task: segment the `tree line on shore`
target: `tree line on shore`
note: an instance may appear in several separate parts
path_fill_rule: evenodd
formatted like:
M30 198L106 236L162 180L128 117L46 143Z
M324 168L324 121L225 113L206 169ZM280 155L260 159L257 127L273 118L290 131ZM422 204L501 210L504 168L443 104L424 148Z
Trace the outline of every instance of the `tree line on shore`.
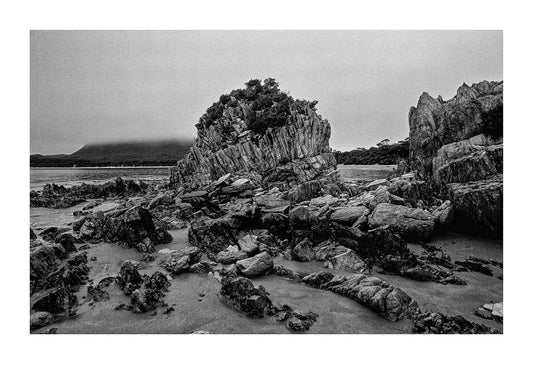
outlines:
M388 165L397 164L400 159L407 158L409 153L409 138L407 138L394 144L390 144L388 139L383 140L374 147L368 148L359 148L349 151L342 152L337 150L333 152L338 164L352 165L374 165L372 164Z

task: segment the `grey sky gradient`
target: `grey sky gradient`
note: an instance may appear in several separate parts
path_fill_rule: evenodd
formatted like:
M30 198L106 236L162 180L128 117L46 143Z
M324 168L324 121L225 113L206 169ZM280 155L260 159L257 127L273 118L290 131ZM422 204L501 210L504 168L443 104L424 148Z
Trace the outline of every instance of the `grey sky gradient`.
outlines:
M30 66L31 153L53 154L71 153L89 142L194 137L196 133L194 125L205 110L223 94L240 87L249 79L273 77L280 83L280 87L295 97L319 101L318 112L330 121L332 127L331 146L339 150L349 150L360 146L369 147L386 138L395 141L408 137L408 112L423 91L449 99L463 82L470 84L479 80L503 80L503 33L499 31L31 31Z

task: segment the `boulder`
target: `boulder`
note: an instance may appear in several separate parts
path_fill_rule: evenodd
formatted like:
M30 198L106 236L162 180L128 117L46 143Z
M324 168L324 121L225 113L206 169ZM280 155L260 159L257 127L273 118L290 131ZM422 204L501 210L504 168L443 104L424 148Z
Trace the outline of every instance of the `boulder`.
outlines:
M51 313L47 312L39 311L41 312L35 312L31 314L30 319L30 328L31 330L35 330L43 327L48 325L54 321L54 317Z
M392 256L393 257L401 259L412 259L412 254L408 248L406 243L391 227L387 225L370 230L359 237L358 242L357 252L370 266L377 265L381 265L382 262Z
M144 239L136 245L137 250L142 253L151 253L149 254L155 253L155 248L150 238L148 238L148 237Z
M493 334L502 333L499 330L480 324L466 320L464 317L457 315L448 315L438 312L427 312L414 317L412 333L437 334Z
M306 238L296 245L292 250L291 254L292 256L295 260L303 262L307 262L313 260L314 258L313 244Z
M264 252L253 257L237 261L236 266L240 274L246 277L251 278L268 273L273 269L273 261L271 256L268 253Z
M482 235L495 238L501 238L503 235L503 176L499 174L488 179L464 183L454 183L448 185L448 191L452 202L454 206L454 226L458 229L478 235Z
M391 285L376 277L370 277L364 274L355 274L348 276L335 275L329 272L316 272L302 278L303 283L319 289L327 289L341 295L352 299L368 307L382 316L391 321L397 321L405 317L411 318L417 315L419 312L418 304L408 295L402 290Z
M439 225L448 225L452 222L454 214L454 210L451 201L447 200L445 202L441 204L438 208L433 211L432 214L435 219L435 223Z
M391 200L391 195L388 190L387 186L379 186L376 190L372 191L365 192L359 196L351 200L348 204L351 206L365 206L373 210L378 204L383 203L389 203Z
M45 278L58 269L61 260L67 258L68 255L62 246L57 244L50 244L48 245L43 245L39 246L30 253L30 293L32 294L42 288L42 283Z
M80 229L80 238L97 241L119 242L123 243L130 247L134 247L148 237L154 244L168 243L172 241L172 236L164 229L154 223L152 215L148 210L140 206L136 206L114 216L106 215L101 211L88 215Z
M161 205L166 206L168 206L174 204L174 200L170 194L166 193L159 193L156 197L151 200L148 206L149 209L153 209Z
M488 312L488 315L490 315L490 319L494 318L495 319L499 321L503 321L503 302L500 302L496 303L492 303L484 304L482 308L479 309L484 310Z
M325 205L332 206L338 203L340 199L331 195L326 195L320 197L314 198L310 200L310 204L311 206L320 207L318 208L325 206Z
M328 240L316 245L313 249L314 259L318 261L325 261L331 258L347 252L352 250L344 246L338 244L330 240Z
M332 233L332 237L337 243L346 247L352 250L357 251L359 247L359 240L363 233L359 228L355 228L346 226L338 223L332 222L331 225Z
M124 292L128 296L142 285L143 279L138 270L140 265L139 262L131 260L127 260L122 263L118 277L117 276L116 281L119 286Z
M407 240L425 240L430 238L434 228L434 217L427 211L416 208L410 208L403 206L385 203L382 203L377 206L369 217L369 227L374 228L389 225L391 229L398 233Z
M255 203L259 206L264 210L274 209L279 208L288 208L291 204L291 202L287 200L279 198L277 195L263 195L255 198Z
M54 287L37 292L30 297L30 306L32 310L48 312L54 314L58 314L68 312L70 308L76 305L77 301L76 297L63 287Z
M287 215L280 213L266 213L261 215L260 222L261 226L266 229L273 234L283 239L289 238L290 232L289 219Z
M375 180L370 183L366 185L366 189L370 191L377 189L380 186L384 186L388 187L390 184L390 182L386 179L385 178L381 179Z
M160 262L161 266L173 274L177 274L188 271L191 266L200 261L201 256L201 252L199 248L194 246L189 246L177 251L170 254Z
M188 239L191 244L198 247L213 250L217 253L224 250L230 245L234 245L238 243L230 221L224 218L220 218L218 219L205 221L201 220L192 222L188 231Z
M361 217L369 214L370 211L364 206L356 206L352 207L342 207L335 210L330 216L330 220L337 222L342 224L351 226Z
M54 242L55 242L61 245L65 250L68 253L76 252L77 250L75 246L75 242L77 242L77 241L72 234L68 233L61 233L55 237Z
M259 245L257 241L258 236L248 234L238 241L239 249L245 253L249 256L253 256L259 252Z
M499 302L494 304L492 309L492 313L491 313L493 317L502 321L503 319L503 302Z
M247 253L241 250L239 250L237 246L231 245L229 245L226 251L221 251L223 252L218 253L217 258L220 263L228 265L236 262L242 259L244 259L248 258L248 257Z
M309 330L312 325L314 324L318 317L318 314L314 313L315 312L310 311L305 314L295 310L291 311L284 312L283 317L289 316L287 323L287 328L295 332L301 332ZM282 313L278 313L278 319L280 314ZM283 306L287 308L287 305Z
M395 196L400 197L413 203L422 198L423 199L427 198L431 194L431 190L425 180L417 180L413 173L408 173L399 177L393 178L388 189L389 193Z
M298 242L306 238L315 243L319 243L327 239L331 236L331 232L327 218L318 209L307 206L298 206L289 211L289 222L294 241Z
M324 188L324 183L320 180L313 180L299 184L288 192L288 199L293 203L298 203L310 200L323 194Z
M481 134L467 140L451 143L443 146L437 151L437 155L433 160L433 178L436 183L444 185L450 183L461 183L489 178L490 176L503 173L503 143L497 143L491 137Z
M349 249L347 249L344 253L333 256L329 258L324 264L325 267L336 270L340 270L355 273L364 273L368 272L368 268L366 264L356 253Z
M177 205L177 209L172 214L181 219L187 219L193 214L194 210L194 208L192 204L183 202L178 204Z
M220 292L222 298L225 303L253 317L262 317L272 309L272 303L265 290L261 285L257 288L253 285L252 281L244 277L236 277L232 275L228 275L221 280L222 286Z

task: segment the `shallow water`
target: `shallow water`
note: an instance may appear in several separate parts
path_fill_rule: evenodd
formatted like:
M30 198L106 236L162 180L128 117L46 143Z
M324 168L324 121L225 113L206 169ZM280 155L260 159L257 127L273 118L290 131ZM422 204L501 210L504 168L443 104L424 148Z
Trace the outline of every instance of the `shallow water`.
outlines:
M78 185L82 183L102 183L113 180L117 178L140 180L146 181L163 180L167 181L169 177L169 167L108 167L86 168L56 168L40 167L38 168L30 168L30 190L40 190L45 184L52 183L60 185L69 186Z
M387 178L393 171L398 165L338 165L337 167L340 173L341 178L345 181L354 182L368 182L379 179L383 178Z
M168 181L169 177L169 167L106 167L84 168L58 168L40 167L30 169L30 190L40 190L45 185L49 183L53 183L67 187L83 183L94 184L113 180L117 178L151 181ZM364 182L387 177L397 165L337 165L341 176L345 181Z
M169 176L168 167L134 167L126 168L122 167L114 168L102 167L98 168L30 168L30 190L41 190L45 184L52 183L63 185L67 187L84 183L93 184L100 184L120 177L127 179L168 182ZM44 208L30 208L30 226L36 230L44 229L49 226L65 226L77 219L73 213L82 209L87 202L63 210ZM373 180L387 177L396 166L392 165L338 165L338 169L343 180L353 182L368 182Z

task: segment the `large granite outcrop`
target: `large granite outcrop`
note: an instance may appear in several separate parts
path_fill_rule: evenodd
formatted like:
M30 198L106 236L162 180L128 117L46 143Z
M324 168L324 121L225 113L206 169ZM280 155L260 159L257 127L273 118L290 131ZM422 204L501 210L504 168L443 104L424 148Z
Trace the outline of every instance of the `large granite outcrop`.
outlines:
M470 86L463 84L452 99L445 101L439 96L436 100L426 93L421 94L417 107L412 107L409 112L410 140L409 165L422 177L431 182L433 187L450 199L455 209L454 226L475 234L502 237L503 231L503 82L492 82L484 81Z
M274 80L265 80L265 85L247 86L251 94L246 97L236 95L222 96L220 101L212 105L217 109L215 115L211 115L214 111L212 106L197 125L198 135L189 154L171 169L171 184L194 188L205 185L229 173L246 176L256 183L266 187L279 184L294 185L320 178L336 169L336 161L329 146L330 128L329 122L316 113L313 102L294 100L281 92L276 88L268 87ZM286 106L286 111L281 113L281 117L269 122L269 118L258 128L257 117L266 111L275 112L282 106ZM263 106L261 111L254 111L258 106ZM268 105L256 105L261 101ZM258 91L264 94L256 95L254 91ZM248 98L258 97L253 101ZM269 101L273 103L269 108Z
M503 82L493 82L484 81L470 86L463 84L457 91L457 95L445 102L440 96L436 99L425 92L420 96L417 106L410 109L409 114L410 136L409 160L411 168L423 176L431 175L433 168L433 158L437 156L437 151L444 145L471 138L473 136L490 131L489 126L484 120L484 115L495 109L503 104Z

